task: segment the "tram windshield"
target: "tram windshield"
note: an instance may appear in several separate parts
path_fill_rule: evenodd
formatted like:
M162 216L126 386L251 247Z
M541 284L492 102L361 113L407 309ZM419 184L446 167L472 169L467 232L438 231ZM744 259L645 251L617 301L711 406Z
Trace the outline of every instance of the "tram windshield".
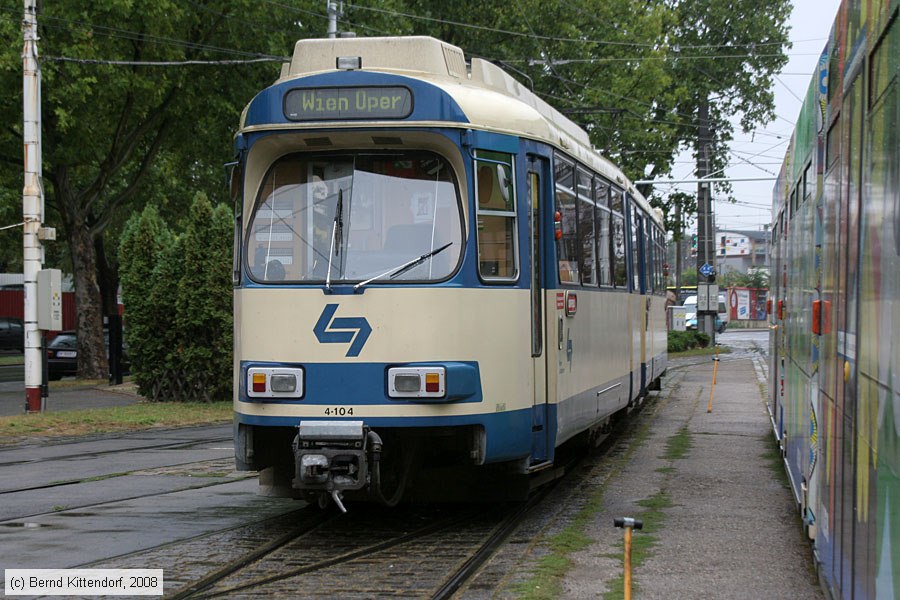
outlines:
M346 153L326 155L295 154L284 157L275 163L266 177L249 224L246 256L251 279L263 283L304 282L356 282L437 281L447 278L455 269L462 251L461 218L456 181L447 161L434 153L419 151L390 153Z

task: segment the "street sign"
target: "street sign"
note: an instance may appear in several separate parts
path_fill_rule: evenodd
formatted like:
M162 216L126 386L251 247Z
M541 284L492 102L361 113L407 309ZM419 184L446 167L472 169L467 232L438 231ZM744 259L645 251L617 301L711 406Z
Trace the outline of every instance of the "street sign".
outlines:
M699 269L700 274L707 277L714 273L714 268L710 265L708 263L704 263Z

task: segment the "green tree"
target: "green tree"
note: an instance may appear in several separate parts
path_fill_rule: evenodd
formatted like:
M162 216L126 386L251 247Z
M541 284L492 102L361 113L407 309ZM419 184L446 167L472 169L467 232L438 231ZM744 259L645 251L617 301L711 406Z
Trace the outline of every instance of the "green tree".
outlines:
M685 148L696 147L698 129L697 110L701 103L709 102L713 137L710 159L712 172L724 168L728 160L728 144L734 132L729 117L740 114L742 129L749 130L774 118L773 77L787 61L787 21L791 8L790 0L739 0L727 4L710 0L574 0L556 3L522 0L513 5L462 0L454 3L436 0L406 0L407 9L397 14L391 32L433 35L462 47L468 54L494 60L518 76L523 83L532 82L535 92L584 127L590 134L593 144L620 165L631 179L660 178L671 171L675 157ZM356 7L353 15L385 14L385 8ZM653 188L644 185L641 191L650 197ZM660 195L656 202L665 206L668 200ZM721 191L729 192L728 185L719 185Z
M204 193L197 193L190 211L188 225L183 240L183 266L175 306L175 321L180 341L178 360L181 364L180 371L192 397L200 397L206 400L230 398L233 338L231 264L232 217L227 207L222 205L214 209Z
M158 262L154 267L151 278L151 287L147 307L147 320L157 324L156 331L152 338L145 340L149 345L144 351L147 357L145 382L148 386L140 391L146 397L156 400L177 400L178 378L181 367L185 341L178 329L176 321L176 308L179 286L185 270L185 264L183 258L185 249L184 236L180 235L174 238L171 244L160 253Z
M148 205L141 213L135 214L128 220L123 233L119 253L122 258L119 269L122 283L122 298L127 309L125 317L126 324L125 337L129 350L132 374L141 394L149 397L152 384L159 373L155 366L164 363L171 348L166 342L165 336L159 336L160 328L168 327L171 319L157 320L158 315L151 301L153 297L153 273L165 251L174 244L174 237L154 205Z
M201 4L163 0L151 3L111 0L99 3L82 0L47 3L38 18L43 81L43 163L48 224L57 226L68 247L75 282L80 376L95 378L105 377L107 367L102 335L101 285L105 285L107 298L114 298L117 282L114 252L107 258L107 249L119 247L115 240L103 238L109 228L117 232L132 209L155 201L158 189L214 188L214 172L230 158L230 139L244 105L259 90L277 77L279 65L297 39L324 30L324 20L306 21L307 11L320 4L302 0L293 7L280 3L261 3L248 0L213 1ZM21 123L21 34L18 24L23 5L1 0L6 19L0 22L0 37L6 42L0 52L0 82L10 93L0 97L0 113L8 124ZM12 182L21 167L21 125L12 125L0 131L0 162L9 169L0 176L0 181ZM147 63L219 60L275 59L276 63L151 65ZM128 64L109 64L114 59Z

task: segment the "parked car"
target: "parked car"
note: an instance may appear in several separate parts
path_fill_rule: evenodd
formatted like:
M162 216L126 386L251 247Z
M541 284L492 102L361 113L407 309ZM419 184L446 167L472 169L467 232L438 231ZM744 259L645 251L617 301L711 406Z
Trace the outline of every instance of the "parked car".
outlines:
M0 350L13 350L19 352L23 352L24 346L24 329L22 320L10 317L0 317Z
M695 330L698 328L697 315L697 296L693 295L686 298L683 305L686 309L685 318L685 325L688 330ZM718 333L723 333L727 326L729 318L724 294L718 294L718 312L716 316L715 329Z
M75 331L62 331L47 345L48 380L58 380L65 376L76 376L78 366L77 359L77 337ZM127 348L123 348L122 363L123 372L128 374L130 367L130 360L128 355ZM108 332L104 330L104 338L107 352L109 356L109 337Z

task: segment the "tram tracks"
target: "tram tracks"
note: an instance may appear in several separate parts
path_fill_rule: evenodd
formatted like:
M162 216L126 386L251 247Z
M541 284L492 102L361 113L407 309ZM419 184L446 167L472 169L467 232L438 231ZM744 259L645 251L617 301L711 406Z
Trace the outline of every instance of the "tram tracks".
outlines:
M473 586L478 589L498 583L494 556L520 552L520 548L531 545L519 540L511 549L506 542L522 535L533 535L535 524L553 517L562 501L555 492L580 488L582 476L571 476L585 470L584 454L567 461L568 475L537 490L526 503L451 505L404 505L391 509L358 502L347 515L307 507L268 520L205 535L94 564L93 568L163 568L165 575L167 597L179 599L270 596L332 598L413 597L450 598ZM604 448L593 457L606 455L617 444L616 440L631 427L630 418L605 439Z
M405 596L441 599L451 598L468 584L522 523L547 506L545 501L565 478L539 488L525 503L463 505L403 506L393 509L357 504L349 514L321 513L310 507L302 511L304 524L287 533L275 529L269 537L223 564L189 581L173 573L181 583L170 597L179 599L270 596L360 598ZM573 456L566 464L567 471L575 471L585 456Z

